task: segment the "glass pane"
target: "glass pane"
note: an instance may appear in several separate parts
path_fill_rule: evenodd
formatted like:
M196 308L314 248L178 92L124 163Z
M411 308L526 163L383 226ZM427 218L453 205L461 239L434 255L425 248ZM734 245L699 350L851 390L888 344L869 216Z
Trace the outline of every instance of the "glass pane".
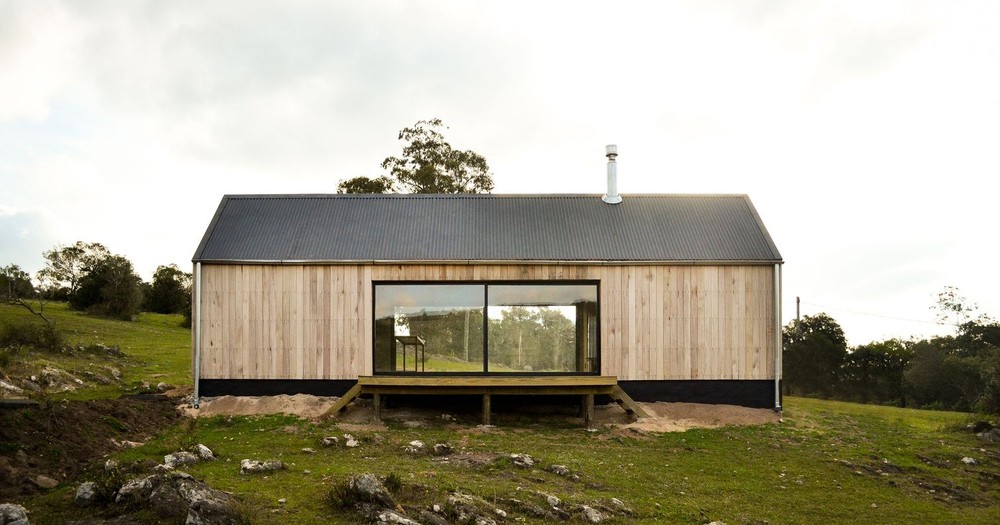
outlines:
M596 285L490 285L489 290L488 315L489 371L496 373L550 372L594 372L597 365L597 289Z
M484 285L446 285L404 284L400 285L377 285L375 291L375 336L374 371L379 372L483 372L483 307Z

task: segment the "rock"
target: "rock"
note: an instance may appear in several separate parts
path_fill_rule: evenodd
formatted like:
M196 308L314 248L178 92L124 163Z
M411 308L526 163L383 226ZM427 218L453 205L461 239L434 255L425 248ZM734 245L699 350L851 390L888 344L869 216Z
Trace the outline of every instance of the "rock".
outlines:
M533 467L535 462L533 458L526 454L510 454L510 458L513 464L518 467L524 468L528 468Z
M243 459L240 465L240 474L250 474L271 472L285 469L286 467L283 462L277 460L259 461L257 460Z
M986 442L991 443L1000 443L1000 428L991 428L993 429L976 434L980 439Z
M632 515L635 512L630 508L621 500L617 498L611 498L610 501L611 504L620 511L626 514Z
M21 525L28 525L29 521L27 516L28 512L22 505L5 503L0 505L0 524Z
M705 525L726 525L724 522L720 521L713 521L707 524Z
M348 488L356 492L364 499L392 509L402 510L395 501L379 477L371 473L365 473L356 476L352 476L348 481Z
M459 493L454 493L448 497L448 503L455 514L456 522L461 523L469 523L477 525L496 525L496 521L489 517L482 509L495 508L486 501L471 495Z
M172 385L170 385L164 382L159 382L156 386L157 391L161 392L165 392L173 388Z
M153 489L154 479L156 479L156 475L152 475L142 478L136 478L128 481L119 488L115 501L117 503L138 503L146 500Z
M328 447L335 446L339 445L339 439L334 436L328 436L322 438L321 442L323 447Z
M455 417L449 414L442 414L440 417L442 420L450 422L455 421Z
M963 464L969 465L973 465L977 464L976 460L974 458L970 457L963 457L961 460Z
M198 463L200 460L199 456L187 451L182 451L164 456L164 465L170 468L175 469L184 465L192 465Z
M309 447L305 447L301 449L301 452L309 454L311 454L315 453L315 449Z
M119 490L116 501L138 509L149 509L159 517L171 521L178 521L183 518L187 524L213 525L233 525L239 522L239 515L235 508L235 499L227 493L210 488L204 483L187 474L179 472L170 472L127 481Z
M0 390L4 390L14 394L23 394L23 389L17 386L7 382L0 380Z
M213 451L206 446L202 444L198 444L195 448L195 452L201 460L211 460L215 459Z
M527 502L513 498L500 500L504 503L517 510L518 512L529 515L536 518L543 519L546 521L554 521L559 518L555 513L533 504L529 502Z
M104 468L106 471L110 471L118 468L120 463L116 460L112 459L108 459L104 464Z
M420 510L418 513L418 517L421 523L428 525L450 525L449 522L442 517L427 510ZM440 508L439 504L433 506ZM434 512L442 512L440 509Z
M404 449L404 451L410 454L422 454L426 449L425 443L419 440L412 440Z
M590 523L601 523L604 518L602 514L597 510L593 508L583 504L582 509L585 519Z
M507 513L507 512L502 509L496 508L495 510L494 508L494 513L498 515L498 516L502 518L506 518L508 514Z
M88 480L87 482L81 483L77 489L74 501L77 506L84 507L90 506L93 502L96 491L96 483Z
M148 499L148 504L155 514L162 518L178 518L186 516L190 502L185 501L176 483L161 483L152 490Z
M552 507L557 507L560 505L561 501L558 497L551 495L544 495L545 498L547 503Z
M412 525L421 525L420 523L410 519L392 510L383 510L377 514L379 524Z
M345 445L350 448L355 448L360 446L360 442L354 438L351 434L344 434L343 436L346 441Z
M384 438L379 434L375 434L372 439L373 444L377 446L382 444L384 442Z
M969 425L969 429L976 434L988 431L992 429L993 425L990 421L981 420Z
M285 498L280 498L276 501L281 505L285 505L287 503L287 499Z
M53 478L43 475L38 475L32 480L34 484L43 489L52 489L58 486L59 482Z
M433 454L436 456L446 456L452 453L452 448L450 445L442 443L436 443L433 448Z
M185 523L190 524L213 525L234 525L241 522L239 514L235 509L236 500L225 492L208 487L205 483L192 479L181 480L178 486L179 491L184 500L190 502Z
M549 471L561 476L569 476L571 473L570 469L564 465L550 465Z

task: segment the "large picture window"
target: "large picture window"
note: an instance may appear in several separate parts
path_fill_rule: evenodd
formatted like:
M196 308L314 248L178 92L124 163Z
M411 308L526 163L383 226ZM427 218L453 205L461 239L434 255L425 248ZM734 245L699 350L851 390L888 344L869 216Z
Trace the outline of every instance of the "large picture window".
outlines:
M374 283L374 372L379 373L462 373L525 374L548 373L598 373L598 285L592 282L552 283L503 283Z

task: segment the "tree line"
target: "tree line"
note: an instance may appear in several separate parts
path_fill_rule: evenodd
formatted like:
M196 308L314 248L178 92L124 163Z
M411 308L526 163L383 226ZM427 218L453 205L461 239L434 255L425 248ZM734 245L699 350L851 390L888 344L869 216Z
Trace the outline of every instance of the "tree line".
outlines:
M192 275L179 269L176 264L162 265L157 268L150 282L145 282L135 273L133 265L125 256L112 253L101 243L80 241L68 246L61 245L44 252L45 267L32 276L13 263L0 269L0 298L4 303L21 305L48 322L44 314L45 303L49 301L65 301L75 310L118 319L133 320L140 311L184 315L184 326L190 327Z
M986 315L976 315L977 307L962 297L954 287L947 287L939 294L936 306L939 321L955 326L955 334L910 340L892 339L873 342L849 348L842 329L833 318L824 313L803 317L800 322L793 321L783 328L783 390L785 394L811 396L867 403L888 404L906 407L982 412L1000 414L1000 322Z

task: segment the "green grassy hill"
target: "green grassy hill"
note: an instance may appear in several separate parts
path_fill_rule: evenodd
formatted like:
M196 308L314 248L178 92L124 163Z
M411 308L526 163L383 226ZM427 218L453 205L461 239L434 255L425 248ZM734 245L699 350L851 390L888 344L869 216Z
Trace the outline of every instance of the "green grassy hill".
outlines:
M8 363L0 371L10 376L37 376L40 370L47 366L66 370L87 383L67 392L52 393L51 397L58 399L82 399L114 397L139 388L144 381L154 385L163 382L176 386L191 385L191 330L181 327L182 316L146 313L141 313L135 322L115 320L91 315L71 310L66 303L50 303L45 306L45 313L64 336L67 344L75 346L98 344L119 348L125 355L124 360L98 352L41 352L27 348L6 351ZM7 325L24 323L41 324L39 320L22 307L0 304L0 331ZM98 366L113 367L121 372L121 380L106 384L87 380Z
M542 523L546 521L511 509L513 499L540 504L543 493L559 497L565 505L611 506L612 497L622 501L633 513L618 513L604 523L773 524L897 523L902 524L1000 523L1000 447L982 441L964 427L973 417L962 413L922 411L789 397L782 424L691 430L683 433L651 434L612 427L589 433L566 417L510 413L498 417L499 427L487 429L475 426L476 413L458 414L458 423L431 417L415 428L403 419L389 421L387 428L333 421L317 424L286 416L208 418L172 426L141 447L116 454L122 462L150 460L162 463L163 455L201 442L213 449L221 458L186 468L189 473L244 500L247 516L257 523L358 523L360 518L349 510L329 508L323 501L331 488L356 473L395 474L403 483L396 496L408 510L445 502L450 491L472 494L510 512L506 522ZM125 371L129 383L163 381L184 385L189 375L189 330L174 327L180 318L144 315L135 323L105 320L54 308L53 315L72 341L119 345L128 356ZM93 516L95 511L78 509L71 503L76 484L69 480L53 491L21 501L32 511L32 523L56 523ZM282 459L290 468L265 477L239 475L239 461L243 459ZM447 462L427 454L413 455L402 449L415 438L428 444L449 443L455 450ZM320 446L321 437L351 434L363 443L357 448ZM530 454L537 462L533 469L512 466L510 453ZM579 481L549 471L551 465L566 465ZM102 387L73 395L111 395L111 388ZM0 315L22 315L2 306ZM577 514L569 522L584 522Z

